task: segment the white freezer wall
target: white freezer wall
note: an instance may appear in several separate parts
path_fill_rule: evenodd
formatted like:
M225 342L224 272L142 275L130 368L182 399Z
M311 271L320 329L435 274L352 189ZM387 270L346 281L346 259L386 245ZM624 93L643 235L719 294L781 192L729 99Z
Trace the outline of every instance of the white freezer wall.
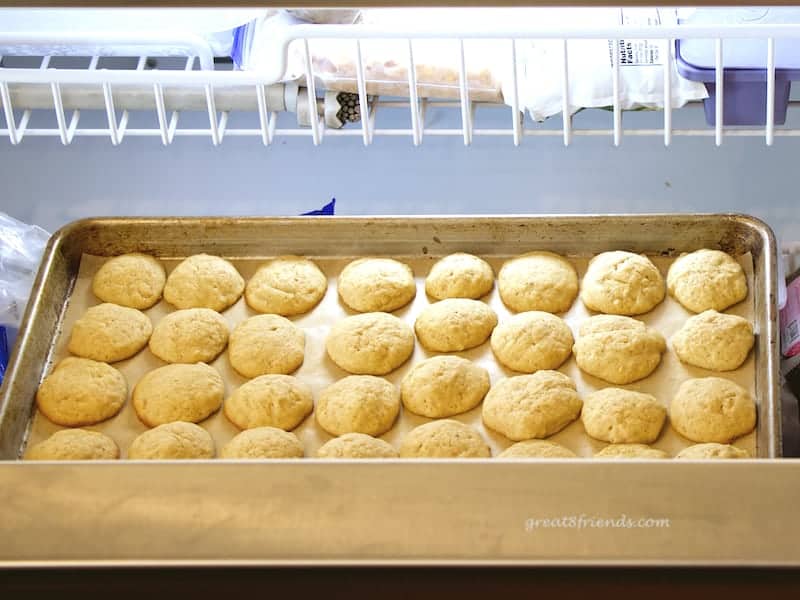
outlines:
M475 137L472 147L464 147L462 137L425 137L421 146L414 148L409 137L376 137L372 146L365 148L360 137L328 137L316 148L309 137L279 137L271 147L264 147L259 137L227 137L218 148L207 138L177 138L171 146L163 147L159 138L127 137L115 148L107 138L76 138L70 146L62 146L58 138L25 138L18 147L0 139L0 210L51 230L82 217L116 215L292 215L316 209L335 197L337 214L449 214L681 212L744 212L765 219L783 242L800 239L800 205L796 198L800 150L799 138L777 137L771 148L760 138L727 137L718 149L712 137L676 137L667 149L660 137L623 136L621 147L614 148L610 137L576 137L567 149L559 137L526 137L517 149L509 137ZM575 116L575 127L611 127L611 113L594 109ZM663 118L660 112L625 113L624 127L660 127ZM482 109L475 115L476 126L510 126L506 109ZM459 110L430 110L427 127L460 127ZM674 127L705 127L700 106L674 112ZM409 127L408 110L379 111L379 125ZM526 123L526 127L560 129L558 117L544 124ZM203 114L189 116L202 125Z

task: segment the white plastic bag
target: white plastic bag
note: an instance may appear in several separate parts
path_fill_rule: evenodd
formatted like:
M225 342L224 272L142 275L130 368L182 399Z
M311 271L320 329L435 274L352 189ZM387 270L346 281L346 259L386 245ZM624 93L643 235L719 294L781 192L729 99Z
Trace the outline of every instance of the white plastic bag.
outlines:
M569 109L571 115L582 108L613 106L612 52L616 53L620 61L620 84L619 89L620 107L624 110L643 108L664 108L663 66L665 58L663 40L623 39L616 48L613 40L598 40L586 39L568 41ZM541 121L562 111L563 83L562 79L563 49L561 40L518 41L517 56L519 107L528 110L534 120ZM551 26L556 30L564 25L597 27L622 25L641 26L674 26L677 21L674 9L636 8L583 8L579 9L545 9L537 15L537 26ZM705 85L682 78L672 63L671 105L675 108L684 106L688 101L707 98ZM511 105L511 78L504 75L503 93L506 103Z
M458 99L460 92L460 47L457 39L437 40L421 39L413 42L417 90L420 97ZM488 22L510 17L510 12L496 9L427 9L371 9L361 11L360 24L353 25L353 38L357 37L359 25L396 27L399 31L413 30L418 26L447 29L457 26L487 26ZM361 45L367 94L409 97L408 73L409 69L408 44L404 39L363 39ZM309 46L316 82L321 89L358 93L355 41L338 39L310 39ZM279 37L287 28L302 23L294 13L282 11L246 26L240 61L233 57L238 67L249 70L272 72L276 48L270 41ZM505 44L496 40L473 40L464 41L466 75L471 100L498 102L502 100L499 80L495 78L496 51L505 49ZM304 76L304 59L302 42L294 41L289 44L286 68L282 74L275 74L276 80L291 81Z
M38 226L25 224L3 213L0 213L0 326L14 328L18 326L28 300L30 292L49 234Z

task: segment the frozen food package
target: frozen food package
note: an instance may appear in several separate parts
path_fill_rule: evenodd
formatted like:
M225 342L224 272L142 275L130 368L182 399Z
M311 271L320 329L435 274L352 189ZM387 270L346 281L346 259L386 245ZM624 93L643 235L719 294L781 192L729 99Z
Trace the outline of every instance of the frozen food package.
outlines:
M673 50L664 40L630 39L611 40L603 39L572 39L568 43L569 112L573 114L583 108L604 108L614 106L612 56L616 56L620 64L619 97L621 110L664 108L664 62ZM563 84L563 48L561 39L519 40L517 44L517 72L519 105L521 110L527 110L535 121L540 121L562 112ZM637 8L582 8L578 9L544 9L537 14L537 26L552 26L555 31L567 24L572 27L597 27L622 25L652 27L677 25L675 9ZM681 76L672 61L671 107L683 107L687 102L707 98L707 91L702 83L689 81ZM511 105L513 90L509 69L502 72L504 100Z
M146 50L152 55L182 55L188 42L197 47L206 47L215 56L227 57L231 55L235 35L238 28L266 13L266 9L167 9L163 8L97 9L31 9L10 8L0 10L0 31L29 33L33 39L44 39L53 41L36 43L32 49L29 41L1 46L3 53L10 55L35 53L66 56L78 56L95 55L136 56ZM72 41L65 42L62 38L67 33Z
M363 39L360 43L367 91L369 95L409 97L409 44L401 32L414 31L422 27L431 30L456 32L460 29L489 28L496 24L508 23L517 14L528 9L376 9L362 10L358 21L353 27L353 39L310 39L309 44L316 85L322 89L358 93L356 41L359 26L388 27L399 32L397 38ZM456 99L460 98L460 44L455 34L447 39L413 39L413 57L419 97ZM466 39L464 43L464 61L470 101L502 102L500 81L496 76L495 67L507 54L507 41L493 39ZM271 71L276 57L274 41L291 26L304 23L296 15L282 11L247 26L240 55L233 58L238 67L250 70ZM304 57L302 43L298 39L289 44L286 68L280 79L286 81L304 77Z

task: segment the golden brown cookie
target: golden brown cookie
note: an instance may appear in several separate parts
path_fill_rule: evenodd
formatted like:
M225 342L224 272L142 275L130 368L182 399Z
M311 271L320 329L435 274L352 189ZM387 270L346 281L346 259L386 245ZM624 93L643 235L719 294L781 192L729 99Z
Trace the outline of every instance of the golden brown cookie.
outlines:
M491 348L498 361L503 365L514 370L527 373L532 373L539 370L558 369L572 354L573 336L569 326L561 318L546 312L532 311L517 314L499 324L494 330L491 337Z
M357 312L391 312L408 304L416 296L416 285L412 270L408 265L392 259L382 258L362 258L349 263L342 271L338 279L338 293L344 303Z
M220 453L220 458L227 459L271 459L302 458L304 454L304 448L302 443L293 433L272 427L258 427L243 431L230 440L222 449Z
M327 353L334 363L344 370L355 374L384 375L394 370L407 361L413 353L415 340L412 330L404 321L390 314L377 312L351 316L336 323L332 328L326 342Z
M117 414L124 404L127 397L127 383L122 373L108 364L84 358L68 357L59 362L38 388L36 398L39 409L51 422L67 427L77 427L95 424L108 419Z
M244 377L251 378L266 374L289 374L298 369L304 361L305 347L305 333L286 318L276 315L259 315L247 319L235 327L229 338L228 356L231 366Z
M152 427L176 421L182 421L196 423L204 420L220 408L224 394L224 382L219 373L212 367L203 363L194 364L172 364L158 368L144 375L135 386L132 396L133 406L139 418L145 425Z
M582 404L573 381L567 376L557 371L543 370L530 375L522 375L503 379L494 384L484 399L482 411L482 418L485 425L514 441L548 437L559 431L579 417Z
M567 448L555 442L544 440L535 439L518 442L509 447L500 454L497 458L510 459L533 458L555 459L564 458L577 458L576 454Z
M146 346L153 330L153 326L148 316L138 310L108 303L104 303L90 308L74 324L67 349L76 356L109 363L124 360L133 356Z
M166 279L166 275L164 267L158 260L151 256L139 253L132 253L111 258L102 265L95 275L92 282L92 290L95 296L104 302L142 310L149 308L156 304L161 298Z
M681 256L671 265L667 275L667 287L670 294L687 309L697 313L709 310L722 311L745 299L748 291L746 277L740 264L732 256L717 250L702 249Z
M460 298L479 299L491 291L494 281L494 273L490 265L482 259L474 255L463 253L455 253L439 259L432 267L425 281L426 293L434 299L441 300L448 298Z
M325 388L320 395L317 404L315 414L318 424L331 435L342 435L346 433L362 433L374 436L379 436L391 429L399 413L400 407L400 392L397 387L383 378L371 376L348 376Z
M748 320L738 316L719 313L713 310L708 310L689 318L681 329L673 335L671 342L677 356L683 363L715 371L730 371L739 368L744 362L754 344L753 326Z
M327 278L315 263L303 257L293 256L284 256L275 259L260 267L248 282L245 291L245 298L248 305L258 312L290 316L303 314L314 308L324 296L327 289Z
M432 418L448 417L468 411L480 404L490 387L490 378L488 372L480 366L466 359L455 356L437 356L415 364L401 383L401 398L404 406L413 413Z
M390 444L380 439L365 434L355 433L349 433L330 440L321 446L317 453L317 458L336 459L364 459L399 458L398 452Z
M418 426L406 435L402 442L399 453L401 458L490 458L491 450L479 432L473 428L457 421L448 419L442 419Z
M128 450L127 458L133 460L164 460L187 459L209 459L214 458L215 452L214 442L210 434L200 426L190 423L180 421L164 424L146 431L133 440Z
M618 388L606 388L585 396L581 417L586 433L596 439L614 444L625 443L652 443L658 438L666 418L666 410L652 395Z
M313 401L311 388L299 379L286 375L274 374L260 376L247 382L240 387L225 401L224 412L228 419L240 429L249 429L259 427L276 427L287 431L296 428L313 410Z
M751 457L747 451L731 445L715 443L704 443L692 445L686 448L677 454L675 458L682 459L746 459Z
M665 285L663 277L656 266L645 256L623 251L615 251L602 253L594 257L590 262L582 283L581 298L588 309L602 313L618 315L636 315L649 312L663 300L665 295Z
M164 289L164 299L178 309L199 308L207 308L217 311L225 310L236 302L242 295L245 285L244 280L234 266L226 260L219 257L206 254L198 254L187 258L175 267L168 277Z
M215 311L205 308L195 308L175 311L162 318L155 327L149 342L150 352L165 362L190 364L200 362L210 363L223 352L228 342L229 332L228 325L224 317Z
M756 424L756 407L752 397L748 391L732 381L717 377L688 379L679 387L670 407L670 420L673 427L679 434L695 442L704 443L708 442L727 443L752 431Z
M45 440L31 447L26 454L25 460L109 460L118 459L120 455L119 448L112 438L99 432L77 429L65 429L56 432Z
M578 292L578 278L575 268L566 258L550 252L538 251L521 255L506 262L501 269L498 276L498 287L502 301L510 309L517 312L534 311L542 311L552 313L560 313L569 310Z
M628 384L649 376L659 365L662 354L666 349L666 341L660 333L646 326L643 322L628 317L608 315L597 315L584 321L579 330L580 337L573 346L577 364L582 371L616 385Z
M664 451L650 447L644 444L610 444L595 454L594 458L623 459L666 459L670 456Z
M498 321L496 313L486 304L477 300L456 298L442 300L426 307L415 320L415 332L422 346L431 351L438 352L454 352L466 350L483 344L491 334Z

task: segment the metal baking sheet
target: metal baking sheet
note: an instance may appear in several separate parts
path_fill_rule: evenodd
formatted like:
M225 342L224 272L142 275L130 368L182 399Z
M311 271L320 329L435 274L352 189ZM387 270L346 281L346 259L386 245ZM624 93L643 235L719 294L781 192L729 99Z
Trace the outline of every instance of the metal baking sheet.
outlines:
M325 352L325 341L332 325L354 312L346 308L338 299L336 282L339 274L346 264L355 257L335 258L312 256L329 279L326 296L314 310L292 319L306 334L306 352L304 364L293 374L311 386L315 398L329 385L348 374L333 363ZM664 354L660 365L652 375L624 388L653 394L667 409L677 387L688 377L721 376L737 382L755 395L755 375L753 354L736 372L716 373L682 364L672 351ZM107 258L83 255L65 313L60 336L54 342L53 363L69 355L66 348L74 323L91 306L100 302L91 291L91 279ZM430 302L425 293L424 280L437 257L429 254L423 258L416 256L392 256L412 266L417 284L417 295L411 303L394 313L413 327L415 319ZM90 428L110 435L120 446L123 457L134 438L147 429L138 419L129 401L116 417ZM668 296L655 310L638 317L668 338L683 325L690 313ZM607 444L588 437L580 421L576 420L563 430L547 439L559 442L583 457L590 457ZM131 388L146 373L165 364L146 349L133 358L114 364L125 376ZM493 384L502 378L519 374L502 366L495 360L488 341L479 347L456 354L476 362L488 371ZM491 447L494 457L514 442L482 425L481 405L454 418L479 429ZM331 438L318 424L313 414L294 430L304 445L307 457L313 457L320 446ZM581 372L573 356L559 369L575 381L580 397L612 385ZM415 427L432 420L403 409L392 429L381 437L398 449L405 434ZM240 431L219 411L200 424L212 434L218 450ZM61 428L36 411L28 437L26 448L45 439ZM661 435L653 445L673 456L692 443L679 435L666 424ZM228 395L247 380L232 370L225 351L212 364L224 377ZM385 378L398 385L415 364L437 354L428 352L418 342L414 353L408 362ZM248 307L243 298L223 313L230 328L257 313ZM576 333L582 321L592 315L577 299L563 318ZM496 286L484 300L496 311L501 323L513 315L503 304ZM265 260L230 257L247 281ZM728 311L753 320L753 295L749 293L746 299ZM758 456L755 431L736 440L735 445L748 451L751 456ZM163 301L146 312L154 324L174 309ZM737 257L744 269L749 286L753 289L753 265L751 253ZM589 256L569 256L581 279L587 267ZM653 256L653 260L664 276L675 257ZM487 256L488 261L497 274L503 262L511 257ZM176 266L178 260L168 260L164 263L169 272ZM769 434L761 430L762 441Z
M111 563L115 564L184 563L436 563L727 564L800 563L800 549L789 541L794 521L772 527L759 518L767 510L789 512L798 491L798 460L608 462L596 460L502 462L491 459L468 461L291 461L257 462L196 461L143 464L135 462L41 464L12 460L0 463L0 564ZM18 457L34 410L34 391L58 349L52 344L64 327L70 293L79 290L77 276L83 255L106 256L141 250L170 260L203 251L244 260L296 253L334 264L345 257L375 255L430 258L461 250L496 259L539 248L576 257L619 248L667 258L701 247L720 248L738 256L751 253L753 272L751 298L757 338L752 359L759 412L758 453L765 458L780 455L775 290L776 257L772 232L758 220L735 215L663 215L587 216L220 219L101 219L78 222L55 234L47 251L0 397L0 458ZM622 529L578 533L526 527L536 516L570 515L667 517L670 528L645 532ZM719 495L737 499L721 507Z

